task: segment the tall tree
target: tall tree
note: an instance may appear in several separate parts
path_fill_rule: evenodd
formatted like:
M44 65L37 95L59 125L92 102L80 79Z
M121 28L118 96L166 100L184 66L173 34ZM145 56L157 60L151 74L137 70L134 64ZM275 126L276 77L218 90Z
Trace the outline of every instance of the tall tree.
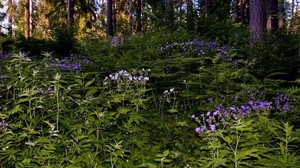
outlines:
M7 4L8 8L7 15L8 13L8 32L10 36L13 36L13 29L12 25L13 27L14 8L14 4L13 0L8 0Z
M250 43L252 44L263 40L266 32L266 25L267 21L266 16L266 0L249 0L250 14Z
M69 28L73 26L74 22L74 0L67 0L68 8L68 26Z
M186 18L187 16L186 21L188 31L189 30L194 30L194 25L195 27L193 20L194 20L193 15L193 1L191 0L186 0L187 10L187 14Z
M278 30L279 24L279 5L278 0L268 0L268 20L267 24L268 22L267 28L271 30L272 33L276 32Z
M141 0L136 0L136 30L138 33L142 32L142 4Z
M31 18L30 14L31 16L30 11L30 2L31 4L30 0L25 0L25 13L24 20L25 18L24 25L25 23L24 28L25 28L24 32L25 30L24 34L25 38L29 38L31 34L31 27L30 25L31 23L30 18Z
M113 7L113 5L112 7L113 3L112 0L107 0L107 18L106 33L107 37L113 37L114 33L113 32L113 9L112 11Z

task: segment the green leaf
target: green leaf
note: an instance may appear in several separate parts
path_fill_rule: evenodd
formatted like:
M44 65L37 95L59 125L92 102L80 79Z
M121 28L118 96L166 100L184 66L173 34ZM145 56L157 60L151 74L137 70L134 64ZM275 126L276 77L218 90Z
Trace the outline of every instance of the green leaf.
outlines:
M91 95L92 95L97 92L97 89L96 88L92 88L90 89L89 89L85 96L87 97Z
M236 157L235 156L235 161L237 161L248 158L254 157L258 158L259 157L257 153L259 150L255 148L253 149L244 149L240 151L238 151Z
M165 157L161 154L156 154L155 156L160 158Z
M164 155L165 157L169 155L169 150L165 150L163 153L163 157Z
M154 159L154 161L161 162L163 160L159 158L160 159Z
M168 159L165 159L161 161L164 163L171 163L172 161Z
M186 121L180 121L182 122L177 122L176 125L180 127L188 127L188 125Z
M178 111L178 110L174 108L170 108L172 109L167 110L168 112L173 113L177 113Z
M35 141L38 143L50 143L50 139L47 137L40 137Z
M95 80L96 79L93 79L89 81L85 84L85 87L87 87L91 85Z
M232 140L229 136L224 136L226 137L222 137L224 141L228 143L229 144L231 144Z
M79 84L81 87L83 85L83 81L80 79L75 79L75 82Z

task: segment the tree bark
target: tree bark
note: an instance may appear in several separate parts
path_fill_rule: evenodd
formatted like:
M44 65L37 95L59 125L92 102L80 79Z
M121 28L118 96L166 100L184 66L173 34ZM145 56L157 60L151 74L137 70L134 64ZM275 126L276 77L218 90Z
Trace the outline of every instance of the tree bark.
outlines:
M8 32L10 36L13 36L13 26L12 28L13 22L13 7L14 3L13 5L13 0L8 0Z
M112 0L107 0L107 21L106 32L107 38L112 37L113 37L114 33L113 35L113 17L112 4Z
M278 18L278 28L283 28L285 25L285 9L284 5L285 7L284 2L285 4L284 0L279 0L278 3L278 9L279 13Z
M118 15L117 11L118 13L118 7L117 9L118 5L118 0L114 0L112 3L114 4L112 4L113 8L112 11L113 15L112 13L113 17L113 32L114 30L113 34L116 34L117 32L117 13Z
M187 23L187 28L188 30L192 30L194 29L193 14L193 1L191 0L186 0L187 8L187 20L186 25Z
M249 0L250 14L250 44L263 41L266 31L266 21L267 23L266 14L266 1L264 0Z
M71 0L66 1L68 2L68 27L71 28L73 26L74 22L74 2L75 1Z
M240 0L234 0L233 7L233 17L234 21L238 23L238 21L239 23L241 18L240 11L240 7L239 3L240 5Z
M136 29L137 33L143 32L142 31L142 18L141 20L142 16L142 5L141 0L137 0L137 5L136 14L137 12L136 21Z
M279 16L278 0L269 0L268 3L269 12L268 16L268 20L267 24L268 22L267 28L273 33L274 33L278 30L279 24L278 26L279 20L278 18Z
M25 20L24 25L25 23L24 28L24 35L26 39L30 37L30 21L31 23L30 18L30 14L31 16L30 11L30 0L25 0L25 18L24 18Z

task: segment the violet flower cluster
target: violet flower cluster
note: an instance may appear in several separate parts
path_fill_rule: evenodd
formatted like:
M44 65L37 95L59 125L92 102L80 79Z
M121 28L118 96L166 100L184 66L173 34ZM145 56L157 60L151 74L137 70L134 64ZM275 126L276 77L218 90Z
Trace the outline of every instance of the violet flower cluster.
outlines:
M50 62L53 67L58 67L62 69L63 70L77 71L81 71L82 69L82 64L87 64L91 62L88 58L82 56L72 55L71 56L65 57L61 59L51 59Z
M121 81L125 81L131 83L131 82L140 83L144 83L148 81L149 81L149 77L145 75L134 75L125 70L119 70L121 71L111 74L108 75L110 76L105 77L104 81L104 85L105 85L110 81L117 81L115 82ZM150 70L151 69L145 70L144 69L141 71L145 72L145 71L149 72Z
M220 54L220 59L225 59L229 57L228 54L227 55L229 49L225 46L218 45L216 42L212 41L197 40L193 40L193 41L178 43L176 43L170 44L160 48L160 51L165 54L168 54L176 52L181 52L183 55L184 56L191 54L197 54L197 56L204 55L202 54L206 54L209 52L216 52Z
M0 127L4 127L5 128L9 126L10 125L6 122L0 122Z
M246 104L244 105L225 107L221 104L218 105L214 110L215 111L210 111L202 114L198 116L194 114L190 117L200 124L195 130L196 133L206 133L215 132L217 128L219 128L223 126L231 120L233 119L236 120L249 116L251 113L256 112L268 111L277 110L286 112L290 110L290 105L286 102L287 98L286 94L281 93L277 98L274 103L270 101L255 101L251 100Z

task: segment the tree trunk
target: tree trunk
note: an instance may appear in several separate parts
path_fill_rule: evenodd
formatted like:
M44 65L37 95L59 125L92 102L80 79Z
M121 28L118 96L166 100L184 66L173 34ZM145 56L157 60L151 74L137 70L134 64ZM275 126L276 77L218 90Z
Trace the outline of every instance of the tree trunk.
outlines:
M275 33L278 29L279 25L278 24L279 19L278 21L279 11L278 0L269 0L268 3L269 12L268 16L268 20L267 24L268 22L267 28L273 33Z
M116 34L117 32L117 12L118 12L117 8L118 4L118 0L115 0L111 3L113 3L113 13L112 11L113 15L113 32L114 30L113 34Z
M209 16L211 3L211 0L205 0L204 3L203 9L206 11L204 12L206 17Z
M295 0L292 0L291 3L291 17L294 17L295 4Z
M187 8L187 20L186 25L187 23L187 29L190 30L194 30L193 14L193 1L191 0L186 0Z
M239 23L241 18L240 7L240 0L234 0L233 7L233 17L234 21L238 23L238 21Z
M13 5L13 0L8 0L8 32L10 36L13 36L13 26L12 28L13 24L13 7L14 3Z
M250 44L252 44L256 42L259 42L263 41L266 31L266 20L267 22L266 15L266 1L264 0L249 0L250 14Z
M128 6L129 20L129 35L132 35L133 29L132 31L133 27L133 13L132 4L132 0L129 0L128 2Z
M106 32L107 38L112 37L113 37L113 19L112 4L112 0L107 0L107 21Z
M136 14L137 12L136 21L136 29L137 33L138 33L142 32L142 5L141 0L137 0L137 5Z
M68 3L68 27L71 28L73 26L74 22L74 4L73 0L69 0L67 1Z
M30 11L30 0L25 0L25 18L24 18L25 20L24 25L25 23L24 28L24 35L26 39L30 37L30 21L31 23L30 18L30 14L31 16Z
M285 13L284 0L279 0L278 5L279 16L278 17L278 28L283 28L285 25Z

